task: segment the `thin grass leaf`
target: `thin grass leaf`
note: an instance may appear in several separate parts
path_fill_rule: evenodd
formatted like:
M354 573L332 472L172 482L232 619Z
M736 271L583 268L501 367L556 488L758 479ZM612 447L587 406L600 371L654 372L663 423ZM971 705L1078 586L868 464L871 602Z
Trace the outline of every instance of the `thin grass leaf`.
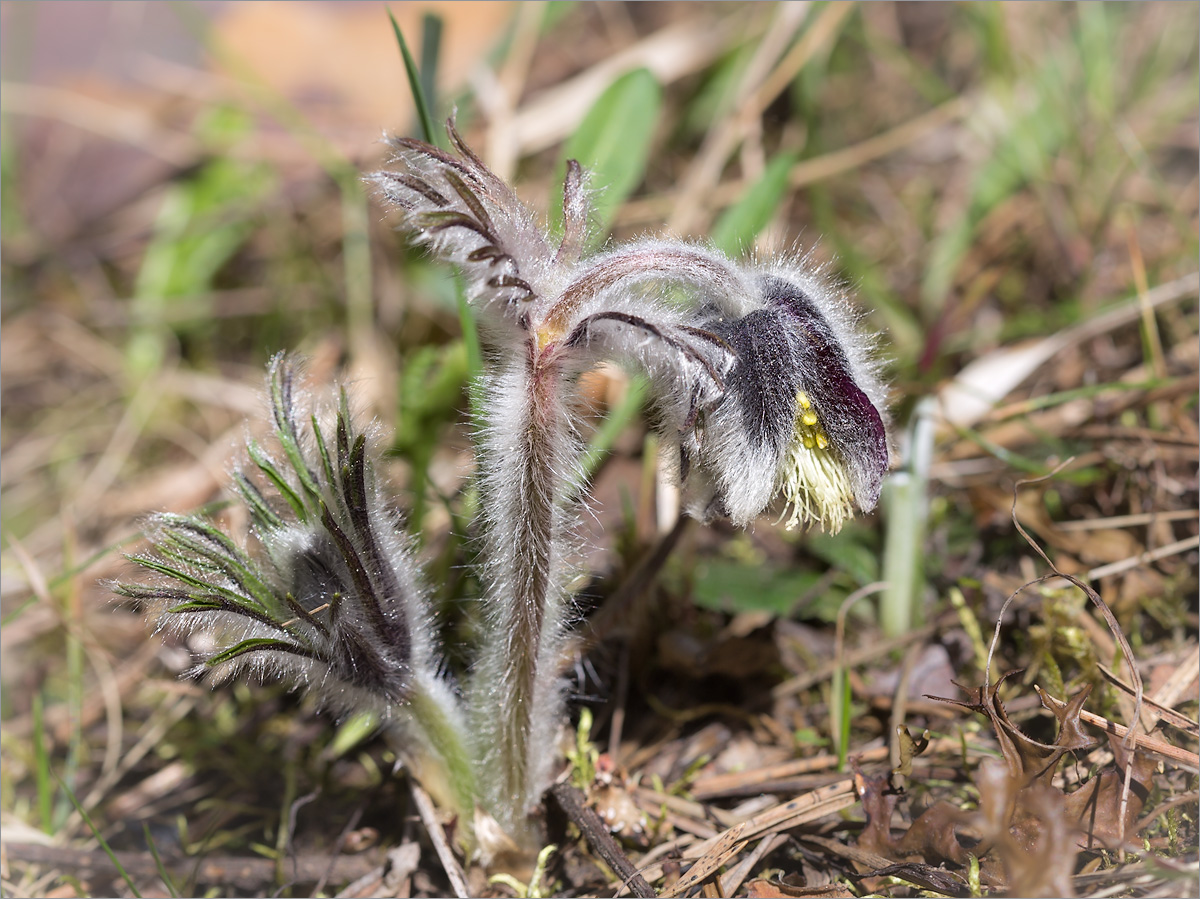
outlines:
M709 239L718 249L731 254L741 253L752 246L756 237L769 223L788 194L788 178L791 170L798 158L798 153L789 152L778 155L769 163L759 179L744 192L739 201L724 211L714 225Z
M49 834L53 834L55 830L53 823L53 810L54 798L51 780L51 771L44 727L44 702L41 690L34 693L32 701L33 733L33 745L35 764L35 781L39 821L43 830Z
M420 86L428 110L438 109L436 82L443 28L443 19L433 12L425 11L422 16L422 32L420 74Z
M388 14L403 60L409 87L415 103L424 140L431 144L436 144L436 134L428 102L423 88L421 75L412 57L402 32L390 8Z
M839 664L833 673L830 690L830 725L837 751L839 771L845 771L848 759L851 729L850 711L852 695L849 680L844 665Z
M90 817L70 789L62 779L54 775L64 793L81 817L85 824L97 841L136 899L142 899L142 895L133 880L124 868L115 852L111 849L101 833L95 826Z
M143 821L143 828L144 838L153 858L157 872L165 885L172 899L176 899L181 895L172 878L166 868L160 856L147 823Z

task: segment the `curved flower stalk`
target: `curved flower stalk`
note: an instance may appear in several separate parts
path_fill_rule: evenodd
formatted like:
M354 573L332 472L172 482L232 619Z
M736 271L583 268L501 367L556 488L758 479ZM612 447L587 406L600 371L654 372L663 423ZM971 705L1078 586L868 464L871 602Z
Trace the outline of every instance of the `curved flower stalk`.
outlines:
M873 508L888 461L881 388L838 297L800 264L744 267L706 249L675 241L643 241L582 260L590 209L580 167L568 165L563 204L564 237L555 247L531 214L464 144L449 122L454 155L411 139L390 139L396 169L375 174L370 179L400 214L402 228L439 257L460 265L489 346L478 454L487 621L481 656L468 688L483 807L517 840L531 836L529 816L549 783L563 701L559 664L562 640L570 622L575 496L581 450L576 376L603 359L615 359L650 375L657 428L676 453L690 513L705 520L723 514L741 526L750 523L782 490L792 508L790 523L819 522L836 529L853 510Z
M236 492L251 514L253 549L240 547L213 523L197 516L154 515L149 534L153 551L129 558L156 577L153 584L124 583L113 585L117 593L147 602L160 613L159 626L183 633L199 630L215 635L219 646L194 669L222 680L243 673L280 678L312 691L321 702L342 714L371 709L380 717L405 761L440 802L459 811L469 826L474 808L474 770L469 759L465 724L455 692L441 670L427 596L401 525L373 480L367 434L353 425L344 391L334 419L323 427L314 413L301 424L296 364L279 355L271 363L268 382L275 452L251 442L247 448L252 471L235 474Z

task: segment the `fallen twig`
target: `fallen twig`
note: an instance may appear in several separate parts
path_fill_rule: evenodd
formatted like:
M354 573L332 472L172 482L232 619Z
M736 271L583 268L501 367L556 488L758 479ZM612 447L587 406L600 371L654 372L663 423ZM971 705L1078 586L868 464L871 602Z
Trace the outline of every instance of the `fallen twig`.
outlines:
M637 897L655 897L656 893L621 849L595 810L586 804L586 798L580 790L566 782L560 782L551 787L548 792L567 816L578 828L590 847L597 852L622 883L617 895L627 886Z
M413 780L411 784L412 793L420 816L433 843L435 850L458 899L467 899L470 893L465 874L448 842L432 801L428 793Z
M105 851L24 843L3 843L3 851L7 861L60 869L81 880L93 880L120 877L116 862L135 880L158 879L160 875L155 858L151 852L114 851L111 858ZM173 879L200 884L220 884L253 894L276 883L276 860L251 856L209 856L201 859L161 857L165 870ZM343 882L355 880L374 869L378 860L374 854L348 856L331 853L298 856L293 873L297 882L316 882L329 873L328 881Z

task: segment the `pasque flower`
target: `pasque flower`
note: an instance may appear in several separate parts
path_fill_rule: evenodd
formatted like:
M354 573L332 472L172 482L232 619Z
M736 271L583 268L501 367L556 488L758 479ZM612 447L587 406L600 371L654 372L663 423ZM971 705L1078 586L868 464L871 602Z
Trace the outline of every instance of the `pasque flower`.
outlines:
M819 278L797 266L781 263L751 276L756 308L741 317L709 319L705 326L728 341L736 357L723 396L707 411L703 431L683 447L682 470L698 463L709 491L694 489L690 509L695 515L725 514L740 526L750 523L780 491L790 506L789 526L813 521L837 530L856 507L869 512L877 502L889 455L882 413L882 389L844 307L830 301L829 288Z
M203 516L153 515L148 531L153 550L129 558L157 576L153 582L114 584L117 593L146 602L159 613L158 625L185 634L199 630L214 636L221 648L205 656L194 670L223 680L241 673L278 677L303 686L337 713L375 711L401 755L445 805L472 807L474 772L465 755L465 721L439 655L430 601L399 518L373 476L372 434L356 427L344 392L334 409L318 410L299 388L296 362L278 354L269 366L268 389L272 444L248 443L248 465L234 475L235 490L251 516L251 546L241 547Z
M386 198L402 210L403 228L444 258L457 262L467 276L473 300L500 356L527 356L534 368L555 367L569 374L602 358L619 358L652 376L659 429L680 451L679 474L689 494L688 510L704 519L725 514L740 526L750 523L781 491L791 506L789 524L816 522L836 530L855 508L870 512L877 501L888 458L881 385L871 361L871 347L858 332L844 298L803 259L743 266L707 249L677 241L647 240L582 260L589 210L582 174L575 164L568 167L563 204L564 237L554 248L527 209L463 144L450 124L450 135L460 155L454 157L412 139L391 139L398 169L371 176Z
M371 484L367 434L354 429L344 399L328 434L316 417L297 423L292 363L277 359L269 377L278 455L250 446L252 466L275 495L273 500L248 476L238 476L237 489L253 513L258 553L243 552L213 526L194 518L158 517L153 537L157 551L134 558L161 582L120 587L125 594L157 602L186 626L232 625L222 649L207 662L292 675L344 710L366 701L383 713L415 773L459 816L467 843L473 821L484 814L517 843L536 843L535 810L557 764L556 736L563 717L562 649L574 617L571 586L576 577L582 413L578 376L602 361L615 360L649 377L654 427L682 485L687 512L703 520L724 516L744 527L783 494L790 524L815 523L835 529L856 509L873 508L888 461L882 387L841 295L802 259L769 264L737 263L705 247L674 240L642 240L585 257L590 209L583 171L570 162L564 187L562 237L553 242L526 206L465 145L450 122L452 153L406 138L391 138L392 167L369 177L413 240L460 268L487 350L476 433L484 625L475 661L460 690L444 676L428 602L406 541L381 492Z

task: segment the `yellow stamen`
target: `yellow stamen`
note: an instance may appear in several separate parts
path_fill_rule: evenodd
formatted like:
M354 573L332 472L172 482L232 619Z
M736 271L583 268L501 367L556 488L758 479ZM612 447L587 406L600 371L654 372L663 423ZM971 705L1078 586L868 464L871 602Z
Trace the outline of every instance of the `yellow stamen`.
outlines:
M846 519L852 516L855 500L847 469L839 455L831 450L828 436L821 427L819 417L807 395L802 391L797 394L797 411L794 434L781 475L781 486L791 510L787 523L788 528L814 521L834 532L838 531Z

